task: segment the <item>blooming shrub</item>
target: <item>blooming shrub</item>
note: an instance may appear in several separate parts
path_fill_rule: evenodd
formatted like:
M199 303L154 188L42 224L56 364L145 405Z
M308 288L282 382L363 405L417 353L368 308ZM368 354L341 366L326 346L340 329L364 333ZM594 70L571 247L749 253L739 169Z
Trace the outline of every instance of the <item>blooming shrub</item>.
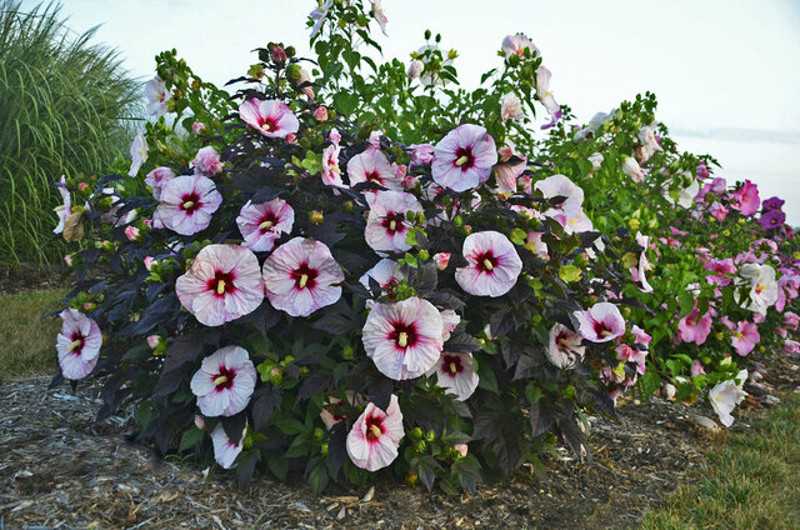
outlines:
M748 355L759 342L778 340L767 331L779 326L785 338L798 327L796 313L778 314L795 303L800 282L790 229L752 221L759 195L748 182L732 191L710 179L709 159L680 154L651 118L655 102L650 95L582 128L570 128L571 112L555 102L539 50L522 34L503 40L502 72L489 73L493 85L470 92L449 87L458 79L449 54L428 43L409 72L397 61L380 65L350 46L353 34L377 48L366 29L373 16L383 29L387 19L378 3L328 1L311 13L312 35L319 66L312 79L291 47L269 43L232 96L197 78L173 51L160 54L149 108L158 116L134 142L131 164L102 177L72 177L61 184L72 213L61 221L73 240L84 234L91 244L69 258L79 278L68 298L59 343L62 379L106 375L101 414L135 406L141 438L164 452L189 452L249 479L258 465L279 478L302 472L316 493L331 481L361 485L371 473L387 467L410 482L473 490L479 480L511 474L546 447L564 441L579 455L585 455L585 411L614 415L615 400L628 389L649 397L666 377L677 383L680 400L716 384L711 401L727 423L744 385L736 358ZM548 112L547 137L540 140L528 126L539 107ZM416 81L427 71L430 84Z

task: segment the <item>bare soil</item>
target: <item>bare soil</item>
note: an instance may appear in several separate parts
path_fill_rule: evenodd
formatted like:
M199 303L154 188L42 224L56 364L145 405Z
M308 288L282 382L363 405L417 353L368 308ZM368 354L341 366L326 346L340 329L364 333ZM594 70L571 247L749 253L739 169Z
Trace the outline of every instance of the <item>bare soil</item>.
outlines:
M372 490L342 491L315 498L303 483L281 483L259 475L244 489L238 487L232 474L213 470L208 477L193 463L162 460L146 447L127 442L124 436L133 427L132 419L115 416L99 423L94 417L99 404L99 384L80 385L74 394L67 385L48 390L48 378L0 385L0 530L24 528L207 528L226 529L253 528L635 528L646 510L658 506L680 483L697 478L696 469L729 432L698 426L697 415L715 418L710 406L701 402L688 406L656 397L644 404L628 404L620 408L621 425L599 417L592 419L590 446L593 457L590 462L579 462L565 449L545 458L547 476L537 481L520 476L507 483L480 486L475 495L448 495L436 487L432 492L399 484L388 477L379 479ZM774 398L796 389L800 375L791 359L776 357L768 359L763 388L746 388L752 394L737 412L732 431L745 431Z

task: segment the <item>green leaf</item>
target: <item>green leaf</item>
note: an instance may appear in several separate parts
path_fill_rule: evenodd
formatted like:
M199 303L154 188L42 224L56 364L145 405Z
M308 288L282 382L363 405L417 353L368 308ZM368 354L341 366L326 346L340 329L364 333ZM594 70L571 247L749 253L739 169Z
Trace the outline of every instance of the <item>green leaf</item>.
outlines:
M179 445L179 451L184 452L190 450L202 440L204 436L204 430L199 429L195 426L191 426L188 430L184 432L181 438Z
M319 495L324 490L328 483L329 479L325 464L323 460L319 460L312 468L308 476L308 482L314 495Z
M660 386L661 382L660 376L653 370L647 370L640 380L641 381L642 397L643 401L647 400Z
M682 291L679 297L680 311L680 317L682 318L689 314L693 310L695 299L693 294L688 291Z
M268 466L272 474L279 479L283 481L285 480L288 473L289 464L289 460L285 458L281 455L274 454L270 456L268 462Z
M579 281L582 277L582 272L580 268L571 264L560 267L559 272L559 276L564 282L569 283L573 283Z
M479 387L499 395L498 383L495 375L492 370L489 362L482 362L478 364Z
M526 244L527 234L525 231L519 228L512 229L510 236L510 240L515 244L520 246L524 246Z
M359 99L358 95L341 92L333 96L335 109L344 115L349 116L353 114L357 108L359 103Z
M528 400L531 405L536 404L540 400L542 396L542 392L540 388L531 380L526 386L525 391L526 396Z

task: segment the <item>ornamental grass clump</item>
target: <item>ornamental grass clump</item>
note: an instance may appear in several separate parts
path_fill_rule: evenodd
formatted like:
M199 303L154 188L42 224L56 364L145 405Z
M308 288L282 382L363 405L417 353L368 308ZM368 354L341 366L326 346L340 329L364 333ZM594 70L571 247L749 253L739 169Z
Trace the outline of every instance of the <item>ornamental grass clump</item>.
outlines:
M58 192L52 181L64 173L72 179L81 174L104 171L126 150L131 121L139 117L138 104L139 86L122 67L116 51L91 42L96 28L81 34L73 34L64 23L58 3L42 3L23 7L22 2L2 0L0 4L0 197L0 267L17 268L32 264L40 266L60 264L65 246L60 243L41 248L53 235L52 210L59 205Z
M63 183L65 200L84 205L64 219L64 238L87 240L85 249L67 256L79 279L66 300L65 329L103 330L100 354L71 335L58 343L66 351L57 380L104 376L102 416L132 406L140 423L137 439L154 444L162 454L184 453L235 471L244 483L260 468L279 478L302 473L316 493L330 482L360 485L379 471L430 488L437 482L449 491L474 489L478 481L510 476L525 465L538 466L540 452L563 442L581 457L586 456L587 413L614 415L615 401L628 390L649 397L665 377L677 382L684 397L737 378L737 362L721 348L709 360L680 342L698 343L713 307L743 320L740 312L764 310L772 320L773 291L789 273L771 274L756 253L750 265L731 271L724 303L716 303L695 283L699 276L653 275L651 267L669 267L672 249L654 213L643 213L644 204L661 209L660 219L686 220L679 195L701 183L678 170L697 159L677 157L670 143L640 132L641 115L653 111L649 101L584 127L569 128L570 108L556 104L538 49L522 34L503 41L502 68L486 75L492 86L469 92L455 87L454 51L442 54L439 35L412 59L420 64L408 73L399 60L380 65L351 46L354 36L378 50L367 29L371 21L387 23L381 6L330 0L311 13L317 67L278 42L264 47L232 95L200 80L173 51L161 53L149 93L152 119L132 143L130 171ZM626 142L641 162L642 181L631 179L624 169ZM542 140L528 126L542 107L550 117ZM734 345L740 353L755 335L744 325ZM798 285L786 282L784 304L793 303ZM730 206L751 202L750 193L723 199ZM522 103L509 111L510 92ZM439 83L418 82L425 71ZM697 375L688 380L680 360ZM724 402L726 422L733 407Z

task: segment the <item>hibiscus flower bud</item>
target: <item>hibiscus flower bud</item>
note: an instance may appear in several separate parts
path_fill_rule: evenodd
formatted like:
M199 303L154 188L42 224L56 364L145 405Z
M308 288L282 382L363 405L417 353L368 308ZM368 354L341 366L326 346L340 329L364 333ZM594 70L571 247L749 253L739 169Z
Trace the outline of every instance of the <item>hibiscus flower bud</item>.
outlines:
M413 60L409 66L407 72L407 77L410 79L415 79L419 77L423 70L424 66L422 62L417 60Z
M468 452L468 445L466 444L455 444L454 446L454 450L457 451L461 458L465 458L467 456Z
M323 213L317 210L313 210L313 211L309 213L309 219L311 223L317 225L321 224L324 220L324 216Z
M192 130L196 135L200 136L206 133L207 131L207 127L204 123L197 121L195 121L192 125Z
M134 226L130 225L125 228L124 233L128 240L133 242L139 240L141 234L139 229Z
M285 63L287 59L287 53L281 46L273 45L270 51L272 61L277 64L281 65Z
M509 160L513 154L513 150L509 147L501 147L498 150L499 163L503 163Z
M71 254L67 254L64 256L64 260L67 265L67 266L72 267L73 261L72 256Z
M194 420L195 427L199 429L200 430L205 430L206 426L204 418L202 415L195 415Z
M148 347L155 350L160 345L163 340L161 336L157 335L151 335L146 338L146 340Z
M315 109L314 114L315 119L320 122L324 122L328 120L328 110L326 106L320 106Z
M439 270L443 270L447 268L450 258L451 254L446 252L441 252L434 255L433 258Z

